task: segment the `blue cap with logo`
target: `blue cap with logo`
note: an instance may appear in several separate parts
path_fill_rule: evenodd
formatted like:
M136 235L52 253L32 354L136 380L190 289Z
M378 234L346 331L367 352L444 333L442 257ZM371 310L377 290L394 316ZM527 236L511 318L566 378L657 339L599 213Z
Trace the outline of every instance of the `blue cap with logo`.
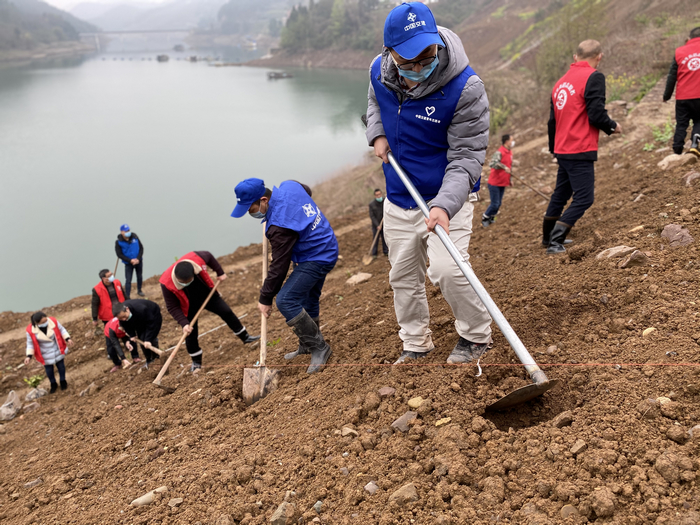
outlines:
M393 9L386 18L384 29L384 46L393 49L402 57L410 60L417 56L429 46L436 44L444 47L446 45L439 34L433 14L427 6L420 2L401 3Z
M120 231L125 232L130 230L129 225L125 223L120 226Z
M246 214L252 204L264 196L266 190L265 185L263 180L256 178L248 178L238 184L235 188L235 192L237 200L237 204L230 216L235 218L239 218Z

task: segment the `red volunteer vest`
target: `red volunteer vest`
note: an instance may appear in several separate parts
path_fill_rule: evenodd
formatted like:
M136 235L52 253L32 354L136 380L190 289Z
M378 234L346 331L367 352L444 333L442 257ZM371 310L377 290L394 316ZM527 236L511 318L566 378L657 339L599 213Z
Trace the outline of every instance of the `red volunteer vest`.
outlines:
M26 331L31 337L34 347L34 356L38 362L44 365L45 363L42 355L41 354L39 343L36 335L32 331L31 322L26 329ZM54 323L54 332L56 341L58 344L60 353L64 355L67 345L60 332L57 320L52 317L48 319Z
M584 95L586 84L589 78L596 70L584 61L571 64L570 70L555 84L552 95L556 125L554 154L574 154L594 151L598 151L599 130L589 123Z
M112 305L108 290L102 281L94 287L100 299L100 305L98 311L98 318L103 321L108 321L113 318ZM125 297L123 293L122 286L119 280L115 279L112 283L115 289L118 300L121 303L125 301Z
M213 288L214 284L210 277L206 271L205 261L194 252L190 252L182 257L165 271L160 278L159 282L178 297L183 312L187 317L189 308L189 301L184 291L177 289L172 277L173 269L179 262L187 260L191 261L202 267L202 271L198 274L209 288Z
M700 37L688 41L687 44L676 49L675 57L678 67L676 93L676 100L681 100L700 99Z
M104 334L108 339L110 337L109 333L112 329L119 339L128 336L122 329L120 325L119 319L116 317L114 317L105 325Z
M505 171L506 170L492 168L488 180L488 185L501 187L510 186L510 174ZM512 168L512 151L502 145L498 150L501 154L501 163L510 168Z

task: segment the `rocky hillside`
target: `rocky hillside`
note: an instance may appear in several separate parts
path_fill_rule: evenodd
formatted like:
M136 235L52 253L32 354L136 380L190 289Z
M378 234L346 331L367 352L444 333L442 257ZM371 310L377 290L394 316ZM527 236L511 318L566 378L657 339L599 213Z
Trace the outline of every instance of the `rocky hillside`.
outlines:
M283 370L279 389L250 408L241 402L242 368L257 361L256 349L245 348L225 327L202 336L205 370L194 376L188 372L188 357L180 351L163 383L179 387L171 396L150 384L158 370L131 369L110 374L102 337L91 337L86 296L51 310L72 332L77 347L67 357L69 389L25 405L22 413L0 427L0 519L7 524L53 523L178 524L405 523L644 524L700 524L698 489L700 469L700 367L697 270L700 202L697 197L698 165L693 156L671 157L659 130L669 119L673 106L661 104L659 85L639 103L618 102L609 107L626 131L622 137L605 138L597 171L596 203L572 233L575 243L564 257L547 257L540 245L540 225L546 201L518 183L508 189L497 222L486 231L476 224L470 251L473 268L535 358L559 386L539 399L503 413L485 412L486 405L526 382L524 370L496 328L493 349L482 358L480 376L476 366L445 366L445 360L457 339L452 316L438 289L428 284L435 349L425 365L390 366L400 352L386 258L365 267L360 262L371 240L365 212L333 219L343 258L327 280L322 299L321 326L335 352L324 372L307 377L304 357L289 365L282 356L297 346L279 313L270 317L268 363ZM253 333L260 329L255 307L260 276L260 246L251 245L221 259L229 275L221 292ZM556 168L546 151L545 122L524 121L515 127L517 173L544 192L552 187ZM25 346L21 328L1 333L2 393L15 389L25 398L21 379L40 370L19 368ZM175 343L180 330L167 315L161 337L164 349ZM221 320L205 313L201 333L218 327ZM157 488L148 506L129 505L133 500ZM345 281L363 271L372 276L354 286ZM156 282L147 285L148 296L160 301Z

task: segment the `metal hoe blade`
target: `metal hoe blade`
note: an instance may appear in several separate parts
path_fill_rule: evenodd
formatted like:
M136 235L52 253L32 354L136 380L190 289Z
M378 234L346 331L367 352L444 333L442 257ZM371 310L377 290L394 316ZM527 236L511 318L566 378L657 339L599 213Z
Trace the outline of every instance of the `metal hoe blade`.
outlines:
M558 384L560 380L554 379L542 384L534 383L517 389L511 392L494 403L486 407L486 410L503 410L531 400L543 394Z

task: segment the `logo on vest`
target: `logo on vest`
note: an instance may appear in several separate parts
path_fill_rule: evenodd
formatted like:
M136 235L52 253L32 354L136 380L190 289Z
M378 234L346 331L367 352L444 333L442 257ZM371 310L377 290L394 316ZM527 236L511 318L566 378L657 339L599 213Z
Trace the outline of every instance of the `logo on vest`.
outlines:
M312 204L309 203L302 206L304 212L307 217L311 217L315 215L316 215L316 211L314 209Z
M439 124L441 120L433 118L431 118L431 115L435 113L436 109L434 106L430 106L425 108L425 111L427 115L427 117L419 114L416 114L416 118Z
M690 59L687 64L689 70L692 71L696 71L700 70L700 57L695 57L691 59Z
M556 100L555 104L558 110L562 111L567 102L570 95L574 95L576 92L572 84L565 82L558 87L555 96Z
M428 116L430 116L435 112L435 108L434 106L432 107L426 107L425 109Z
M403 28L406 31L427 25L425 21L416 21L417 17L418 16L414 13L410 13L407 18L409 22L412 22Z
M317 215L316 219L315 219L313 224L311 230L314 231L320 222L322 218L322 215L319 208L317 207L316 209Z

